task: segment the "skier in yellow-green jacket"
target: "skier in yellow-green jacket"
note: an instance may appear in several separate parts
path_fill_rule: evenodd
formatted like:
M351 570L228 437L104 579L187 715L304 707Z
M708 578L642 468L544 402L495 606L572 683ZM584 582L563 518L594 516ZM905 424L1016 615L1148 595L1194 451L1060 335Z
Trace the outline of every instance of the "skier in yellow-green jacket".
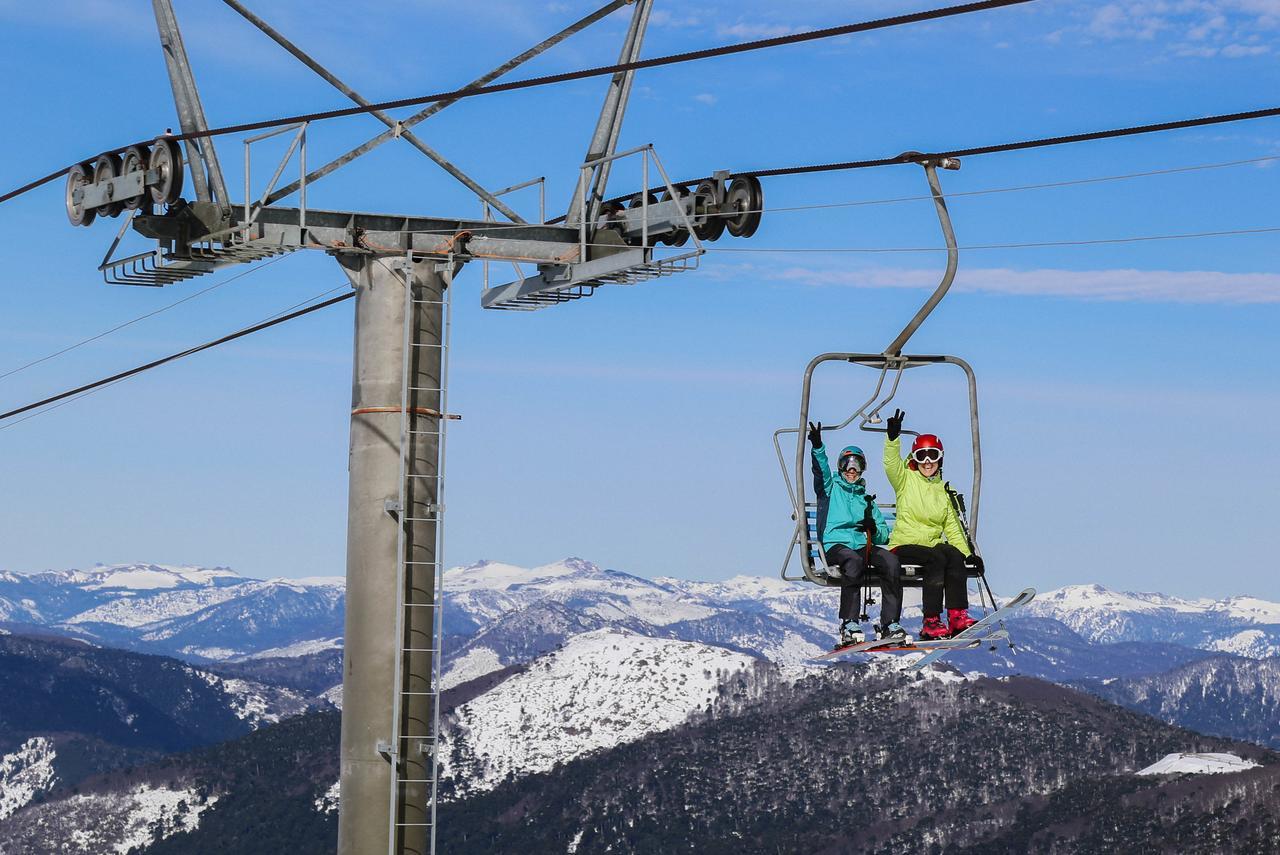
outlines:
M944 451L940 439L931 433L917 436L908 459L902 459L900 436L905 413L898 409L887 421L887 438L884 449L884 465L887 477L896 494L896 521L888 545L903 563L922 566L924 623L919 637L923 639L947 638L961 632L976 623L968 614L967 565L982 572L982 559L974 553L941 474ZM945 597L948 616L947 624L940 619Z

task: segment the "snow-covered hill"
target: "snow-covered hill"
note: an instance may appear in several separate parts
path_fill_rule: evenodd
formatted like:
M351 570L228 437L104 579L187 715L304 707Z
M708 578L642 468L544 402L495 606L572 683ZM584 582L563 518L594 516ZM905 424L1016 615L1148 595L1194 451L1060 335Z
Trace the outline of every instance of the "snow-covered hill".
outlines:
M1218 656L1180 666L1161 673L1106 680L1099 683L1081 683L1082 687L1110 701L1201 733L1251 741L1280 749L1280 657L1258 660L1236 657Z
M331 645L342 634L343 578L281 579L262 580L243 577L229 569L147 564L128 564L30 574L0 573L0 621L9 629L48 630L108 646L183 657L196 662L231 659Z
M693 714L708 709L718 698L726 682L755 667L773 667L749 655L703 644L652 638L609 630L599 630L576 636L561 649L535 660L531 666L455 709L448 717L442 739L443 777L451 783L454 797L492 788L509 775L543 771L593 751L615 747L686 722Z

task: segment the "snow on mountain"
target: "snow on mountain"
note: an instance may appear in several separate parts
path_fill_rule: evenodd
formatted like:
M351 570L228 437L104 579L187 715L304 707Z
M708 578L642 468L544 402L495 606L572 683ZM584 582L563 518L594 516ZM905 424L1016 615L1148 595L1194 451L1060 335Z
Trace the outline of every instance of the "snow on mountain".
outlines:
M1070 586L1043 593L1021 611L1022 615L1054 618L1089 640L1100 644L1131 641L1171 643L1256 657L1280 656L1280 604L1251 597L1234 597L1220 600L1179 598L1157 593L1117 592L1096 584Z
M827 649L834 617L834 600L828 591L820 599L790 583L745 577L714 585L669 579L649 580L574 558L530 569L488 561L447 571L444 580L446 630L467 640L450 650L444 686L453 686L511 664L527 662L578 635L604 628L653 637L710 643L784 662L801 662Z
M324 814L334 813L338 810L340 803L340 781L335 781L327 790L316 798L313 803L317 812Z
M228 568L202 568L194 566L171 566L147 564L100 566L75 576L86 590L121 588L139 591L174 588L185 584L202 586L215 584L220 580L241 580L241 576Z
M344 580L333 577L259 580L244 577L225 567L206 568L149 564L127 564L29 574L0 573L0 620L23 629L46 629L104 645L181 656L198 661L219 660L287 649L341 636Z
M193 614L209 606L244 596L245 592L239 585L224 587L185 588L180 590L165 590L149 596L140 597L133 591L98 605L65 619L61 624L70 625L102 623L131 628L142 627L161 621Z
M0 756L0 821L4 820L29 803L37 796L52 789L56 779L53 765L56 754L52 740L44 737L34 737L26 740L16 751Z
M1239 658L1219 655L1179 666L1164 672L1082 684L1083 688L1109 701L1204 734L1247 740L1280 749L1280 657L1264 659Z
M286 646L261 650L238 658L242 660L270 658L283 658L304 656L329 650L343 648L343 637L338 637L319 639L309 639L297 642Z
M1134 773L1138 775L1195 774L1215 774L1239 772L1258 767L1260 764L1229 753L1203 752L1205 753L1175 753L1167 755L1155 763Z
M1252 629L1241 631L1229 636L1212 640L1203 645L1203 649L1257 659L1280 655L1280 651L1270 636L1263 630Z
M714 703L722 682L760 663L755 657L718 647L603 630L576 636L561 649L535 660L529 668L455 709L448 717L442 732L442 778L452 782L455 797L492 788L510 774L543 771L565 761L675 727Z
M156 842L178 833L198 829L202 814L218 801L216 793L205 796L194 785L159 786L143 783L122 792L83 793L33 806L19 814L23 827L10 835L41 842L50 837L60 838L59 851L79 855L127 855L131 852L140 852Z
M239 679L217 678L221 687L230 700L230 707L237 717L248 722L255 728L268 724L278 723L281 719L308 711L313 706L307 697L290 689Z
M662 577L655 581L666 586L717 605L721 608L746 613L766 614L828 634L832 633L838 596L836 592L805 583L789 582L777 577L739 575L723 581L707 582Z
M443 586L450 598L449 609L461 612L478 626L491 621L506 613L544 599L552 599L577 608L584 614L607 620L635 618L656 626L705 617L715 613L716 609L657 582L617 571L607 570L583 559L570 558L563 561L530 569L492 562L485 562L451 569L444 574Z

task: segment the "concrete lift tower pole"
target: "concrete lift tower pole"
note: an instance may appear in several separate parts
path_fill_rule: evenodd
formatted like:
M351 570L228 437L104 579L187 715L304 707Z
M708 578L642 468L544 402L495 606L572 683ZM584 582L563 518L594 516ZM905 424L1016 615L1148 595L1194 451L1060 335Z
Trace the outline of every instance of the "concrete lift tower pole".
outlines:
M545 181L540 178L491 193L408 129L455 103L441 100L402 120L372 111L387 130L322 166L307 171L307 122L246 138L243 202L231 201L211 137L189 141L186 159L169 136L70 169L64 201L73 226L129 212L99 268L108 284L166 286L239 264L306 249L321 249L337 259L355 290L355 314L339 827L339 855L424 855L435 852L439 729L442 547L449 310L454 275L469 261L514 263L521 278L489 288L487 266L480 304L486 309L528 311L579 300L606 286L627 285L697 268L705 240L753 234L764 206L757 178L717 172L714 178L674 185L650 144L619 153L616 148L635 70L613 75L563 224L524 220L498 197ZM485 213L481 218L410 216L309 208L307 186L393 138L410 144L478 196ZM182 132L197 135L208 128L171 0L152 0ZM637 60L654 0L609 0L601 7L467 85L484 86L623 7L634 7L620 60ZM352 101L367 106L369 101L236 0L222 1ZM276 134L293 134L292 141L261 195L251 195L250 145ZM636 166L636 193L626 203L606 200L610 172L625 160ZM116 251L129 228L156 244L147 251L116 258ZM277 190L277 183L296 153L299 179ZM180 195L187 170L195 198L189 201ZM297 192L297 208L274 204ZM495 223L487 212L497 210L512 222Z

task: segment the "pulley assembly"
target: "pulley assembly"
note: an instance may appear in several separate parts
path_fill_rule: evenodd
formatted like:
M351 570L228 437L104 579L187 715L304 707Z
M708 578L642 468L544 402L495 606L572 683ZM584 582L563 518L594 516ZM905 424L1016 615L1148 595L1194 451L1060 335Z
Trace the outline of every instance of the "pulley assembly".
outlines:
M184 170L182 155L177 144L169 136L161 136L150 146L131 146L120 156L113 153L103 154L94 161L73 166L68 173L65 196L66 212L72 225L89 226L97 216L117 216L124 210L150 210L152 205L169 205L177 201L182 191Z
M691 236L686 221L700 241L716 241L726 232L735 237L749 238L757 231L763 213L763 193L759 179L751 175L742 175L729 180L726 172L691 185L674 185L675 195L670 191L637 193L625 200L606 202L600 208L599 228L618 230L627 244L638 247L646 236L669 246L684 246Z

